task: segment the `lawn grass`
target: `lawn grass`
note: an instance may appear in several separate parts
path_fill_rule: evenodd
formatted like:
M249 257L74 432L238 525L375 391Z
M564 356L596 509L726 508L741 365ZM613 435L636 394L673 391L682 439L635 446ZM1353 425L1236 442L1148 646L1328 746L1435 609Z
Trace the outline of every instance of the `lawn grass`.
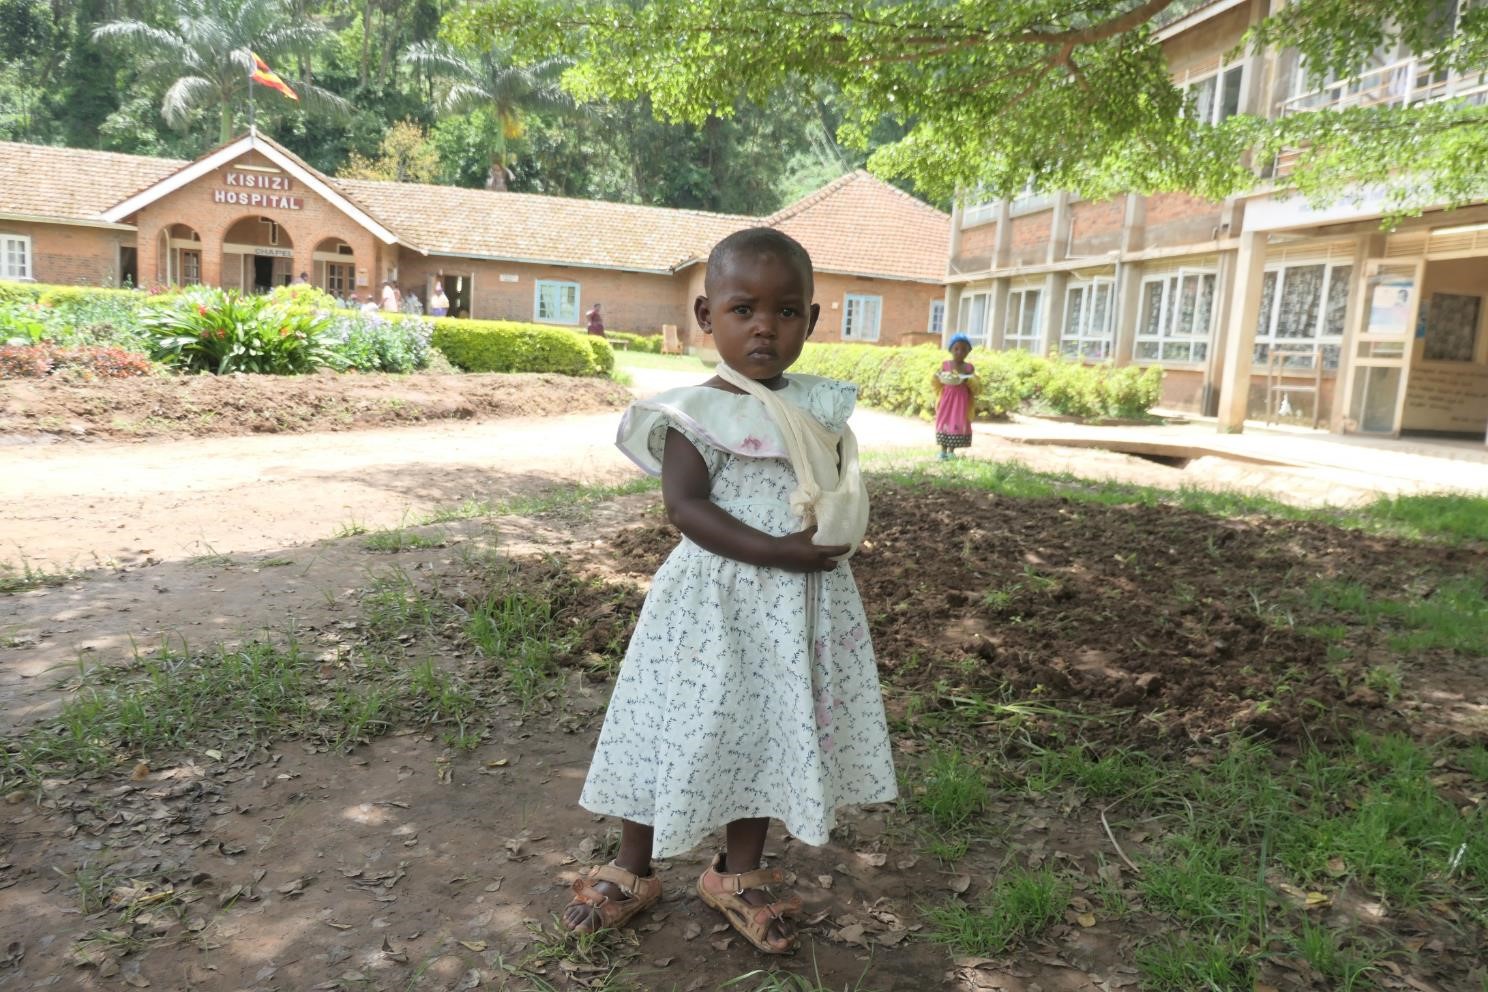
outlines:
M708 367L696 357L689 355L669 355L623 349L616 349L615 354L615 365L618 370L641 369L662 369L671 371L704 373L709 371Z
M903 456L870 452L863 458L873 478L898 485L973 488L1013 498L1030 499L1066 498L1074 501L1109 506L1174 506L1218 517L1267 516L1284 520L1306 521L1412 539L1427 539L1454 544L1488 541L1488 498L1461 494L1428 494L1382 498L1361 507L1300 507L1261 495L1234 490L1185 486L1170 489L1032 470L1019 462L967 458L946 462L926 460L903 465Z

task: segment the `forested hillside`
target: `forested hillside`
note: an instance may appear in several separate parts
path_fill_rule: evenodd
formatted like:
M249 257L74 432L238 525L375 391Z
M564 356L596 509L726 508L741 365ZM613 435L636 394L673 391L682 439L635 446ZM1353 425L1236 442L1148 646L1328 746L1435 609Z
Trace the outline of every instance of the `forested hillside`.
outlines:
M838 144L839 97L827 83L777 94L764 105L740 103L733 118L711 118L700 126L659 124L646 101L577 105L557 84L567 63L559 58L519 65L496 36L476 48L455 49L441 39L440 25L464 0L0 0L0 139L192 158L248 126L246 51L256 52L297 92L298 102L262 86L253 87L257 124L326 174L496 188L762 215L865 161L867 154ZM902 133L886 123L881 139L888 142Z

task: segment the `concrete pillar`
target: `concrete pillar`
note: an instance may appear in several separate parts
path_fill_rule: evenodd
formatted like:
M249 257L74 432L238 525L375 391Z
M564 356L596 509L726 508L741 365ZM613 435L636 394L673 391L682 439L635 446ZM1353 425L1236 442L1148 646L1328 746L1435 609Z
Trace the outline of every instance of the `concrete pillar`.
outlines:
M1245 231L1240 234L1240 246L1235 265L1234 288L1226 302L1229 309L1229 331L1225 345L1222 380L1218 400L1219 431L1227 433L1242 432L1248 409L1250 380L1267 246L1267 233L1260 231Z
M1040 320L1040 353L1046 355L1057 355L1059 351L1059 339L1065 319L1066 290L1070 276L1065 272L1049 272L1045 278L1042 294L1044 304L1041 309Z
M1348 398L1345 391L1349 371L1357 350L1356 336L1361 322L1361 309L1366 304L1366 294L1362 288L1367 260L1384 255L1386 239L1383 234L1366 234L1357 236L1353 257L1351 285L1344 321L1344 332L1340 344L1339 363L1334 375L1333 395L1327 418L1329 431L1342 432L1348 409Z
M1010 201L1005 199L998 202L998 206L996 235L992 257L991 268L994 274L999 270L1007 267L1009 263L1011 246L1011 222Z
M1132 364L1139 314L1141 280L1144 270L1140 263L1125 262L1119 264L1115 282L1116 297L1113 316L1115 329L1112 361L1119 366Z
M1214 326L1208 355L1205 364L1205 375L1200 398L1200 412L1208 417L1216 414L1220 387L1223 380L1225 352L1229 335L1234 332L1231 323L1233 311L1230 305L1231 293L1235 283L1237 256L1233 251L1221 252L1218 262L1214 301Z
M1005 347L1004 336L1004 325L1007 313L1010 281L1004 278L994 280L991 287L987 311L988 331L988 347L992 350L1001 350Z
M965 329L959 327L960 315L960 303L963 293L963 288L961 284L948 284L945 288L944 302L945 314L942 331L942 344L948 342L951 337L958 333L964 333Z
M963 203L958 197L953 204L947 260L947 274L954 274L958 271L954 262L961 255L962 237L962 228L964 213Z
M1145 228L1146 198L1138 194L1132 193L1127 195L1120 246L1120 250L1123 254L1140 251L1145 245Z
M1060 191L1055 196L1051 219L1049 240L1046 246L1046 263L1051 264L1064 259L1067 255L1067 250L1071 220L1070 199L1068 192Z

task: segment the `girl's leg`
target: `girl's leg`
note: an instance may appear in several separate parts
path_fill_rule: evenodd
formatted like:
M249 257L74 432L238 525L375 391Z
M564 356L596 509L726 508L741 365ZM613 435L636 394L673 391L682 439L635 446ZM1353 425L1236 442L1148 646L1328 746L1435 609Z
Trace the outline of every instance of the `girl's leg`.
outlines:
M729 874L740 874L760 868L769 822L769 818L749 818L729 822L726 827L725 871ZM795 930L788 922L778 919L771 922L769 933L770 940L790 940ZM763 890L751 889L743 892L743 898L753 905L766 905L772 900Z
M615 865L640 877L651 875L651 856L654 830L651 826L622 819L622 832L620 849L614 861ZM582 903L574 903L566 908L563 915L563 922L570 930L588 932L600 928L601 918L597 907ZM612 883L605 881L597 881L594 887L615 902L623 902L628 898Z

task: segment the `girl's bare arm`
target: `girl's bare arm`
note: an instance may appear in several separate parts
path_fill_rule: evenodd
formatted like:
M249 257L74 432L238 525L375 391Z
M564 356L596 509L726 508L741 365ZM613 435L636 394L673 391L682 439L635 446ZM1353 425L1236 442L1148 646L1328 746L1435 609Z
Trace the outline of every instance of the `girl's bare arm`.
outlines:
M831 570L836 567L836 559L851 550L848 546L818 546L811 543L814 527L782 537L775 537L745 524L709 500L711 482L706 464L698 450L680 433L669 428L665 443L662 466L662 490L668 518L685 536L707 551L753 565L803 572Z

